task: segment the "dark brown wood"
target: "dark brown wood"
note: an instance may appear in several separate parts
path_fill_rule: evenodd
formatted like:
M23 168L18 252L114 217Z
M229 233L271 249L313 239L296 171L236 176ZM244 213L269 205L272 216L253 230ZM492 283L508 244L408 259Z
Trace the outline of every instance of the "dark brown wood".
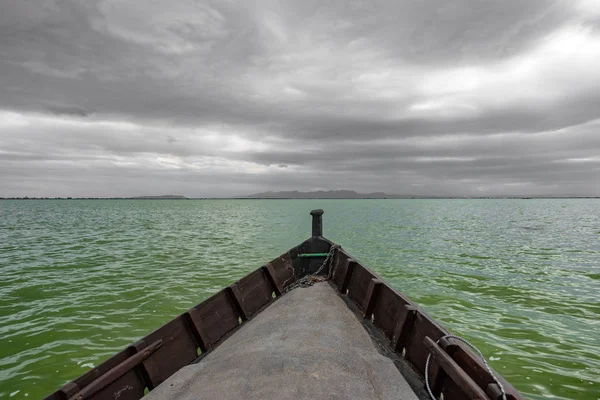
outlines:
M408 304L411 304L409 300L402 296L386 284L384 282L381 287L377 302L373 311L374 320L374 324L380 328L388 338L390 341L392 338L396 327L399 308L403 307Z
M430 337L426 336L423 342L425 346L431 354L433 358L453 381L466 393L469 398L477 400L489 400L486 394L456 362L433 340Z
M434 365L430 366L430 379L432 392L434 396L438 397L442 391L445 383L448 376L446 372L442 368L438 368L437 364L433 363ZM439 342L439 345L451 358L455 351L457 347L449 344L448 340L446 338L442 337Z
M83 375L73 381L79 388L83 388L89 384L96 379L105 374L105 373L130 357L135 353L135 349L130 346L128 347L102 363L96 367L87 372ZM67 397L71 397L73 393L69 393L71 394ZM68 385L68 384L62 387L64 388Z
M405 343L406 351L405 358L414 365L419 372L424 373L426 359L429 352L427 348L423 343L424 336L428 336L434 340L438 340L447 333L438 325L425 314L422 312L418 312L416 316L412 330Z
M312 275L316 273L322 265L326 257L301 257L297 259L302 267L300 269L296 269L296 277L302 277L306 275ZM306 241L302 249L302 253L320 253L327 254L331 249L332 243L320 237L312 237ZM326 275L328 271L323 269L320 273L322 275Z
M346 294L348 289L349 284L352 276L355 269L358 264L355 260L351 259L349 259L347 263L346 270L344 276L342 280L342 284L339 288L341 294Z
M371 278L366 294L364 302L365 308L363 315L364 318L371 318L376 304L378 300L382 285L382 281L376 278Z
M225 290L221 291L188 311L189 318L201 338L200 348L205 351L217 342L224 336L239 325L238 320L240 316L236 308Z
M365 301L368 289L371 279L375 278L374 274L361 265L357 263L353 270L348 287L348 295L357 305L360 310L364 312L366 306Z
M445 383L443 388L444 400L470 400L469 396L451 379L446 379ZM436 362L432 362L433 364L438 365Z
M231 288L244 312L245 315L248 319L264 306L273 300L272 295L273 289L261 269L259 269L252 272L231 286Z
M191 329L187 324L184 316L181 315L150 334L135 344L135 346L138 350L149 345L149 344L162 339L162 346L153 354L143 362L144 369L150 381L151 389L157 386L174 373L184 366L190 364L197 356L197 350L199 343L197 342Z
M395 352L401 352L413 328L418 310L416 306L408 304L398 309L398 315L396 319L397 323L392 338L391 345Z
M113 400L116 398L119 400L138 400L142 398L147 384L140 373L141 366L137 366L111 384L107 386L95 394L89 397L90 399L97 400Z
M340 249L336 253L338 254L334 260L333 269L333 275L332 273L333 280L339 291L343 285L344 281L347 271L348 265L350 258L345 252Z
M86 387L75 394L70 398L73 400L85 400L104 389L131 371L135 367L155 353L163 344L162 340L157 340L157 341L146 347L140 352L135 354L108 371L103 375L90 383Z
M53 394L46 397L45 400L65 400L71 397L76 393L89 384L106 373L108 371L135 354L136 350L131 346L128 347L94 368L93 368L73 381L66 384ZM94 398L95 400L99 398L97 394ZM136 380L137 376L133 378Z
M200 332L199 327L194 321L189 311L182 315L186 323L190 329L196 342L197 342L199 348L200 348L201 352L205 352L208 346L203 339Z
M266 266L270 273L276 286L277 286L279 292L283 294L284 289L296 281L295 272L293 265L292 257L289 252L277 258L266 264Z
M245 311L241 302L242 295L238 287L233 284L225 289L226 292L231 302L234 306L241 321L248 321L248 316Z
M261 269L265 277L271 286L274 294L278 297L281 296L281 291L280 291L278 286L275 281L274 277L275 276L271 274L271 272L267 266L262 266Z
M459 366L482 388L486 388L491 384L495 384L494 380L479 357L472 352L463 345L453 339L449 339L450 344L456 345L456 350L452 357ZM507 399L525 400L525 399L514 387L498 374L495 375L502 384L507 394Z
M486 393L490 399L494 400L498 400L502 399L502 392L498 384L494 383L491 383L487 385L486 389Z
M66 384L58 391L63 395L59 397L62 399L66 399L72 397L81 390L79 386L74 382L70 382Z

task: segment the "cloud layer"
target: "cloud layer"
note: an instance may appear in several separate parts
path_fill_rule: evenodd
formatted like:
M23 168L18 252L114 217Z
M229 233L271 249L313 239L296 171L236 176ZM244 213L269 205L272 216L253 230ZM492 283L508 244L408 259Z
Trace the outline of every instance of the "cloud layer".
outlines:
M600 6L594 1L505 0L320 2L214 1L98 1L48 0L42 6L19 1L0 3L0 196L125 196L166 193L194 196L226 196L269 190L349 189L423 195L600 195Z

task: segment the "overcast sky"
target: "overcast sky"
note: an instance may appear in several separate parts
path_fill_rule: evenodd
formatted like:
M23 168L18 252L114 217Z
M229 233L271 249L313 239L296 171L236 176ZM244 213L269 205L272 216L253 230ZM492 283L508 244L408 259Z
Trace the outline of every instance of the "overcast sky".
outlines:
M264 1L46 0L42 1L0 0L0 196L121 196L175 194L190 196L229 196L269 190L353 189L361 192L382 191L399 194L466 195L600 195L600 0L561 1L527 0Z

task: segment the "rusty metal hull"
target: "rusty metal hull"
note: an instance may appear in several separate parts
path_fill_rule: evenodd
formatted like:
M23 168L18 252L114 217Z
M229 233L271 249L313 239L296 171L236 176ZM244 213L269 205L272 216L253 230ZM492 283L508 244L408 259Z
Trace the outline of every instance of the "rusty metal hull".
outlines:
M301 254L328 253L334 244L321 236L322 222L313 222L313 237L261 267L182 314L73 381L68 383L46 398L46 400L88 399L99 400L113 400L118 392L118 400L138 400L183 367L199 361L236 331L244 328L245 323L283 295L290 286L307 275L314 274L322 264L326 257L300 257ZM449 332L431 318L405 296L395 290L338 246L334 251L327 270L322 271L350 309L360 317L364 328L379 345L380 352L393 360L400 371L420 397L427 398L423 389L425 365L428 354L433 354L429 377L434 394L438 397L442 393L445 400L481 399L500 400L502 396L500 388L479 358L460 342L452 339L437 341ZM524 399L520 393L496 373L509 400ZM322 213L312 216L320 220Z

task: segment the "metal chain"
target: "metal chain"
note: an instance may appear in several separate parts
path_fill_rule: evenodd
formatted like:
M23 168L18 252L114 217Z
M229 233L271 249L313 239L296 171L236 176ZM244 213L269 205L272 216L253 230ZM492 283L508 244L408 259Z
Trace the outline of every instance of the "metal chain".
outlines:
M340 246L336 244L331 246L329 251L324 261L317 271L311 275L307 275L285 288L284 293L286 293L294 289L300 287L304 287L302 288L313 286L315 283L325 281L331 278L332 270L331 265L333 260L333 256L336 250L340 248ZM329 266L329 270L327 276L318 276L323 270L325 266Z
M340 246L335 244L331 246L331 247L323 263L314 274L307 275L293 283L284 290L284 294L298 287L304 287L302 288L313 286L315 283L325 281L331 278L333 256L336 250L340 248ZM497 384L501 391L503 400L507 400L506 394L503 386L492 371L480 350L467 340L454 335L445 335L439 339L436 343L438 343L445 338L456 339L466 344L474 350L480 357L495 383ZM426 388L432 400L436 400L431 389L429 379L429 369L431 358L431 353L429 353L426 361L424 374ZM318 276L327 265L329 266L327 277Z
M503 386L495 375L492 371L481 351L471 343L465 339L454 335L446 335L438 339L436 343L439 343L443 339L447 338L459 340L467 345L477 352L491 376L494 381L499 387L501 391L503 400L507 400L506 394ZM425 365L425 372L424 370L426 388L432 400L436 400L431 389L429 379L429 369L431 357L431 351L427 357Z

